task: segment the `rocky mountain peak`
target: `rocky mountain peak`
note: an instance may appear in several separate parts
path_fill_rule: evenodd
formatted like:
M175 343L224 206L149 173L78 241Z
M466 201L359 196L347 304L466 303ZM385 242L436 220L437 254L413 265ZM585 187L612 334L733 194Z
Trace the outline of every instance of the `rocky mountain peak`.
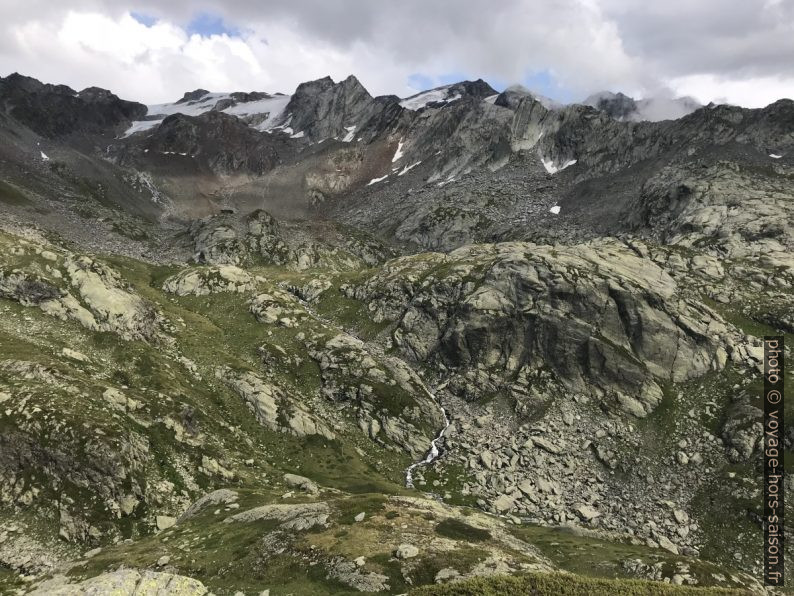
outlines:
M147 111L146 106L138 103L122 100L109 91L95 87L88 88L79 93L66 86L45 84L35 79L15 73L0 81L0 102L14 118L42 136L55 137L76 133L99 134L110 131L114 132L133 120L144 117Z
M538 93L532 91L521 85L514 85L505 89L494 101L495 105L506 107L514 110L522 100L529 99L538 102L545 108L549 110L554 109L559 109L564 106L558 102Z
M350 76L336 84L329 76L299 85L286 107L282 117L284 125L288 125L296 134L302 133L307 138L313 141L336 137L343 138L354 129L361 129L369 119L383 111L384 106L373 98L355 76Z
M666 95L652 96L637 100L620 92L616 93L605 91L590 96L584 100L583 104L591 106L610 115L610 117L620 120L633 121L651 121L672 120L680 118L700 108L701 104L691 97L678 97L674 98Z
M67 96L75 96L76 92L71 88L65 85L50 84L46 84L34 78L20 74L15 72L5 78L0 78L0 91L8 95L13 94L20 96L24 94L34 94L45 93L62 95Z
M450 85L449 87L452 92L476 98L483 98L495 95L497 92L491 85L482 79L478 79L474 81L463 81Z
M608 91L604 91L590 96L584 100L583 104L591 106L610 115L610 117L618 119L624 119L636 112L637 108L636 101L632 98L627 96L621 92L614 93Z
M88 102L103 102L118 101L120 98L108 90L97 87L89 87L77 93L77 97Z
M334 87L336 84L330 76L326 76L319 79L304 82L299 84L295 91L294 96L304 97L307 96L313 96L326 91Z
M196 101L209 94L210 92L204 89L197 89L190 92L186 92L181 99L175 103L179 104Z

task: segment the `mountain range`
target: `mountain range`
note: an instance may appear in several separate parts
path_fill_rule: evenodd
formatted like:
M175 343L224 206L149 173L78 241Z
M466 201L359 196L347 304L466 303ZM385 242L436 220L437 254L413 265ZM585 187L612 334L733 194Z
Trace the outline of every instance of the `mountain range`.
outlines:
M342 594L351 593L484 594L765 594L761 581L762 337L794 333L794 101L785 98L760 109L601 92L578 104L563 105L518 85L499 92L483 80L459 82L405 97L371 95L353 75L338 83L328 77L300 84L294 93L190 91L174 103L146 106L94 87L81 91L15 74L0 79L0 592L46 594ZM794 423L782 440L791 455Z

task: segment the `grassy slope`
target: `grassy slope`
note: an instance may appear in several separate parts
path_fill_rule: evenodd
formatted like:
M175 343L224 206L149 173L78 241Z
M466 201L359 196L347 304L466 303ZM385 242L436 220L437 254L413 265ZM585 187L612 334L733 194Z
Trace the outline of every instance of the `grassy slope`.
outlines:
M517 576L483 577L440 586L424 586L409 592L413 596L577 596L599 596L606 595L637 596L682 596L739 595L747 593L739 590L674 586L656 582L633 580L613 580L597 579L565 574L530 574Z
M73 322L58 323L37 310L3 300L3 323L0 327L1 357L40 362L75 377L85 388L83 402L47 400L75 428L85 423L119 433L118 419L108 420L99 395L106 384L122 385L147 404L154 418L177 416L186 405L195 410L208 443L200 449L174 443L173 434L159 424L134 430L146 433L160 466L180 490L186 488L176 471L167 471L174 456L199 458L203 452L236 463L237 478L229 484L248 496L250 505L282 499L279 490L265 488L285 471L301 473L348 495L341 509L375 511L383 494L406 494L401 477L409 458L378 447L360 435L342 434L337 441L303 440L267 430L255 422L242 400L214 379L213 369L220 364L257 371L263 366L257 348L269 342L298 353L305 349L294 340L294 333L275 328L267 330L248 313L244 296L226 294L178 298L165 295L160 289L163 280L178 269L169 267L156 267L127 258L105 257L142 296L154 303L177 327L176 337L181 352L196 363L204 381L199 382L155 348L142 342L121 342L115 335L87 331ZM272 593L344 593L346 589L326 577L321 566L310 566L289 553L265 559L259 550L263 536L270 528L265 522L235 529L235 533L205 517L173 532L155 535L146 529L129 527L124 535L138 540L110 548L76 573L81 576L124 565L152 568L160 555L173 552L177 542L191 555L181 558L176 570L201 579L220 594L276 586ZM612 579L626 575L619 564L627 558L683 560L653 550L570 535L555 529L520 527L514 535L537 547L561 569ZM654 591L660 584L618 583L566 576L529 576L515 579L479 580L450 589L475 591L438 593L602 593L690 593ZM369 321L364 306L339 294L338 286L358 279L359 273L334 275L332 288L316 307L319 313L366 339L381 333L385 327ZM319 385L317 366L309 362L303 368L283 372L282 380L300 393L315 391ZM333 530L336 541L327 545L332 551L349 557L355 554L360 536L340 518ZM390 576L393 586L408 589L387 549L373 560L377 570ZM271 281L299 282L311 278L311 273L297 274L274 268L257 268L254 272ZM733 527L712 531L706 557L719 558L719 545L736 534ZM686 409L672 398L652 421L662 431L666 422ZM59 353L66 346L89 355L94 364L84 365L64 360ZM428 559L422 581L432 582L436 572L451 561ZM453 525L438 532L443 536L471 543L473 539ZM217 480L201 479L201 490L219 487ZM475 553L460 551L456 556L461 560ZM554 592L562 586L583 591ZM309 534L304 548L310 549L312 538ZM253 466L241 463L252 458Z

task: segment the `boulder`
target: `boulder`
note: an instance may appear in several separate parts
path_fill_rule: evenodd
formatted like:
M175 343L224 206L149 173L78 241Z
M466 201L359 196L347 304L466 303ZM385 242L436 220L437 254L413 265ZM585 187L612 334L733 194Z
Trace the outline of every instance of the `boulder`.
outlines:
M123 569L116 571L110 572L76 583L72 583L64 576L58 576L53 579L43 583L28 593L37 596L81 596L95 594L113 594L117 596L137 596L141 594L169 594L169 596L203 596L210 593L200 581L184 576L168 573Z
M407 559L416 557L419 553L419 549L415 546L411 544L400 544L395 551L395 556L399 559Z
M311 494L319 494L319 488L317 484L305 477L288 473L283 476L284 483L290 487L297 488Z

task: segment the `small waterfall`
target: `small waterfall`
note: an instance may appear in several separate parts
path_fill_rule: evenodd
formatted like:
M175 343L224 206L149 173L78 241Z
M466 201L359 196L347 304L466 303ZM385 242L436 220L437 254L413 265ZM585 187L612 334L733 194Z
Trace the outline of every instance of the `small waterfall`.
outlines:
M414 463L406 469L406 487L410 488L414 488L413 481L413 470L419 466L428 465L438 458L440 454L438 444L451 423L445 408L439 404L440 409L444 420L444 425L435 438L431 442L430 448L424 459ZM423 388L432 399L438 403L437 397L425 387Z

